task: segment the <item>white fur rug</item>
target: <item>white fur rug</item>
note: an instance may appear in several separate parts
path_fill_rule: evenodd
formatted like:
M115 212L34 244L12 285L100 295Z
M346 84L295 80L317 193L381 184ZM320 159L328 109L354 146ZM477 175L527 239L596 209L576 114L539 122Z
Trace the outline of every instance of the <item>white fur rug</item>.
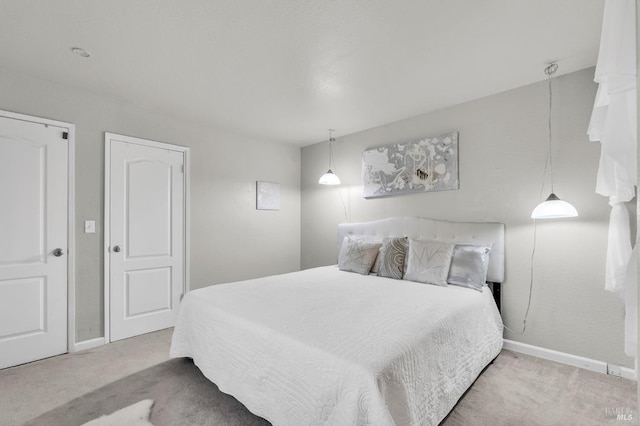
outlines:
M119 426L123 425L132 426L153 426L149 419L151 411L154 401L150 399L146 399L138 402L130 406L121 409L109 415L104 415L101 417L86 423L82 426Z

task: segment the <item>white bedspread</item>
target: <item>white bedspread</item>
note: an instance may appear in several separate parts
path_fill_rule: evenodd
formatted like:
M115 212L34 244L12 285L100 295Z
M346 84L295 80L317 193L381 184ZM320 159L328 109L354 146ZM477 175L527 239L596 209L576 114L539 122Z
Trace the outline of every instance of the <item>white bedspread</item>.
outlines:
M454 286L442 287L338 271L336 265L259 279L213 286L189 292L182 302L170 352L171 357L191 357L204 374L224 392L233 395L254 413L278 425L436 425L447 415L458 399L502 348L502 323L489 289L481 292Z

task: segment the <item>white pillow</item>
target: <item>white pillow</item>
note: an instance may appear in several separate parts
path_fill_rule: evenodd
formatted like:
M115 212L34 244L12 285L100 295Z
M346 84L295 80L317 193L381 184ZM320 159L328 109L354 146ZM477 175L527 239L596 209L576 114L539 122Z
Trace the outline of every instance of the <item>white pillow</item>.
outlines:
M461 286L473 289L481 292L486 281L491 245L483 245L457 244L454 249L450 268L447 280L448 284Z
M410 239L407 255L405 262L407 266L403 279L413 281L443 286L447 286L447 279L451 262L452 254L454 247L454 243L445 243L434 241Z
M382 244L383 239L378 237L359 235L353 235L351 234L344 237L340 250L338 257L338 264L340 264L340 260L344 257L344 255L346 248L346 242L350 239L354 239L361 240L368 243L375 243ZM381 260L380 252L380 248L378 254L371 268L370 273L373 274L377 274Z
M378 254L380 248L382 244L375 242L369 242L364 239L351 236L346 236L343 242L340 252L338 262L339 269L344 271L355 272L365 275L369 274Z

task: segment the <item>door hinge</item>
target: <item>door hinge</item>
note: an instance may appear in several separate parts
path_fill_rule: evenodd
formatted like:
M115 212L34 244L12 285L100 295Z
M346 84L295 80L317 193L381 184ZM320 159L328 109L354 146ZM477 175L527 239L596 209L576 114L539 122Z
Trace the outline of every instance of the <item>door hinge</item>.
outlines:
M62 138L66 140L68 140L68 132L62 132Z

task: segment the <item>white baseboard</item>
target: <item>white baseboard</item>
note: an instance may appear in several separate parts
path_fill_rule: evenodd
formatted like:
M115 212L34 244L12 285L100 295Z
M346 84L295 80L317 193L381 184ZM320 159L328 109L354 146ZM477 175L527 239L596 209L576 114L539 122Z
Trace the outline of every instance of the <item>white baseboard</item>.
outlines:
M621 377L625 378L626 379L637 381L636 370L629 368L625 367L621 367Z
M610 365L604 362L570 354L527 344L506 339L505 338L503 348L509 350L549 360L556 362L573 366L605 374L610 370L619 371L620 374L615 374L627 379L633 380L637 380L635 370L630 368Z
M84 350L90 349L104 345L105 345L105 337L96 338L75 343L71 351L69 352L76 352Z

